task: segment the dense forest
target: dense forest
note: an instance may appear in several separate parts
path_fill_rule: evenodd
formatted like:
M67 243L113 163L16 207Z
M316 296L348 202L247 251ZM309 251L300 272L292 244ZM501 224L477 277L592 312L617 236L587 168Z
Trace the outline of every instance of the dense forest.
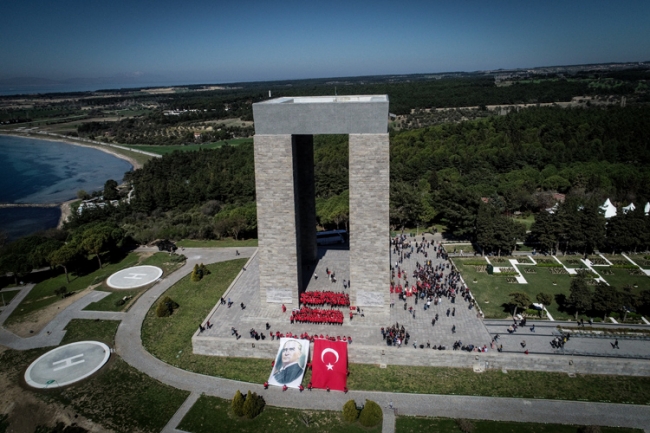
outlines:
M641 205L650 199L650 106L579 109L532 108L482 120L443 125L391 134L391 225L395 228L444 224L450 236L475 241L487 251L509 251L515 240L525 240L524 232L506 216L515 212L537 213L556 204L554 193L565 194L574 211L586 206L590 209L608 198L622 205L634 202ZM254 236L256 224L254 198L254 173L252 144L243 144L196 152L177 152L149 162L143 169L128 174L125 180L133 185L136 196L127 211L101 211L115 214L114 221L122 221L128 233L141 242L161 237L218 237L226 235ZM324 227L345 226L347 222L348 154L346 136L316 136L315 141L315 185L319 223ZM611 245L610 243L587 244L587 250ZM583 246L580 242L563 242L562 245Z

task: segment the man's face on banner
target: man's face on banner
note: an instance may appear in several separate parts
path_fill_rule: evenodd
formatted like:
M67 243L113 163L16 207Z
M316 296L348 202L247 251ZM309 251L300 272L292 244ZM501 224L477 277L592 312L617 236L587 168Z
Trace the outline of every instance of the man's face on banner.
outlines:
M301 345L296 341L288 341L284 346L282 350L282 361L284 365L286 365L298 361L301 355Z

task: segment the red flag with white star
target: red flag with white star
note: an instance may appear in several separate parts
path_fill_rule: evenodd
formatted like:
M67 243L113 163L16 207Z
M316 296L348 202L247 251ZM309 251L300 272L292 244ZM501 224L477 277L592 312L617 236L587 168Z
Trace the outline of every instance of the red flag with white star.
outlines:
M312 386L315 388L335 390L344 391L346 387L347 379L347 369L348 365L347 352L348 343L343 341L332 341L321 339L316 339L314 343L314 349L312 361Z

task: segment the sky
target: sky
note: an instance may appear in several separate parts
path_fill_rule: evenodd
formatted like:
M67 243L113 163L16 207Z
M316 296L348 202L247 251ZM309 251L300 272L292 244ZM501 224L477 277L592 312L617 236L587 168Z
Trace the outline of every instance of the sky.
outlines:
M0 78L35 77L55 79L137 76L147 79L213 83L349 76L467 71L592 63L650 61L650 0L591 1L579 0L501 0L397 1L337 0L265 1L121 0L104 1L94 0L5 0L0 15Z

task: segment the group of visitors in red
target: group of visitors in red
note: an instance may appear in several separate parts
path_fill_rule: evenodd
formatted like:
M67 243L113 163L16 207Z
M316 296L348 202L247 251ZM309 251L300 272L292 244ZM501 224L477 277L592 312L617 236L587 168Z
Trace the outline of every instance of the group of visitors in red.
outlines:
M332 309L330 310L318 309L314 309L307 307L303 307L298 310L293 310L290 319L291 323L303 323L326 324L343 325L343 314L341 311Z
M332 306L350 306L350 299L348 294L346 293L327 291L312 291L308 292L300 293L300 303L306 305L323 305L328 304Z

